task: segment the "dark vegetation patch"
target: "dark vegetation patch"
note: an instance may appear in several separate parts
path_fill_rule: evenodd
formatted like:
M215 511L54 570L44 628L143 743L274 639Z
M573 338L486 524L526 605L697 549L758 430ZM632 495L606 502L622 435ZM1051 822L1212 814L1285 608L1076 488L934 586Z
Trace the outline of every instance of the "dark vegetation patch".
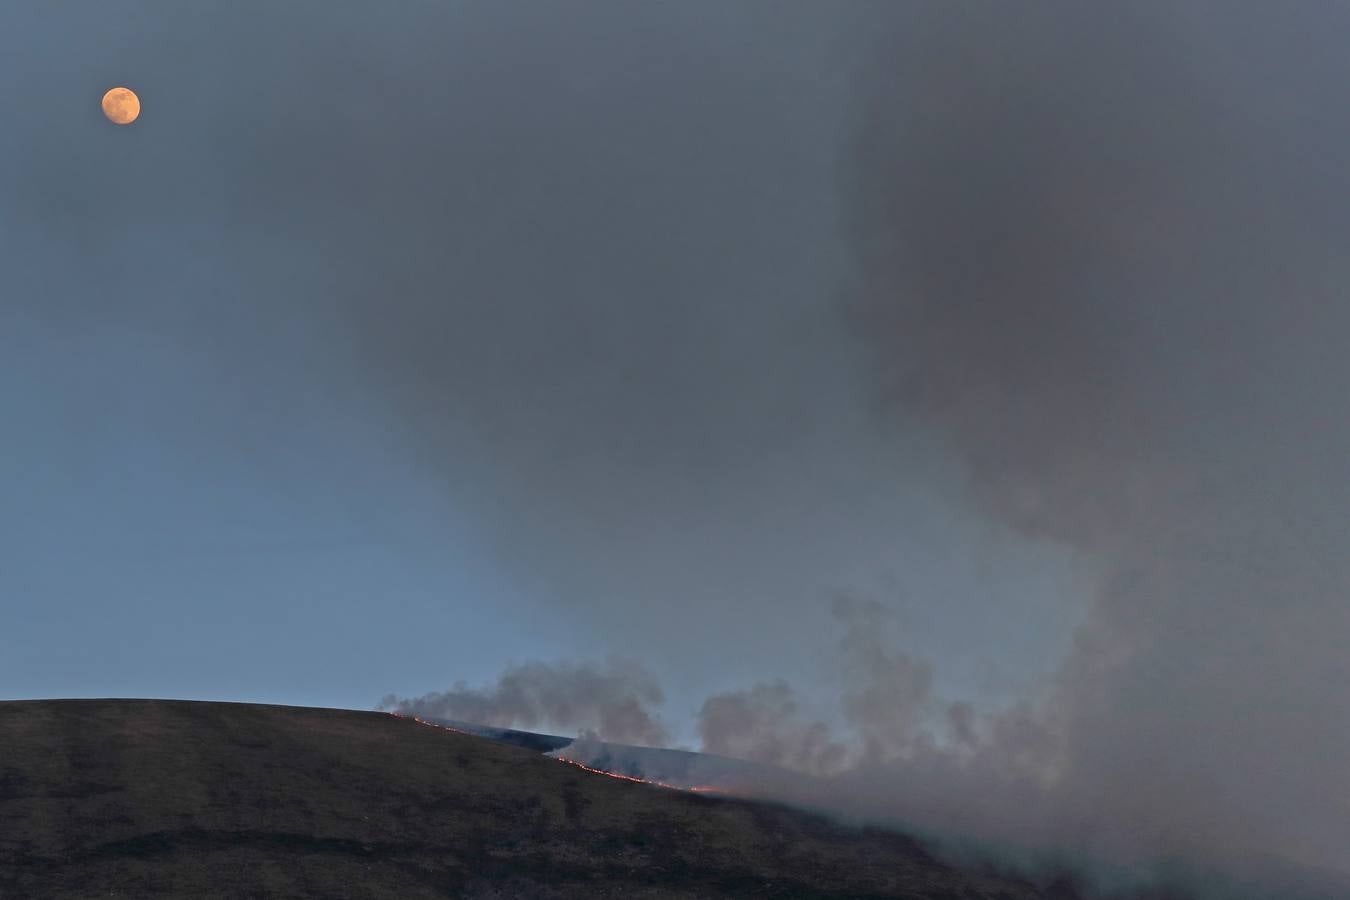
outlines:
M902 897L954 900L1023 900L1044 895L1022 882L944 867L902 834L849 828L784 807L666 790L587 773L529 750L426 726L380 713L174 701L37 701L0 703L0 897L166 896L323 897L861 898Z

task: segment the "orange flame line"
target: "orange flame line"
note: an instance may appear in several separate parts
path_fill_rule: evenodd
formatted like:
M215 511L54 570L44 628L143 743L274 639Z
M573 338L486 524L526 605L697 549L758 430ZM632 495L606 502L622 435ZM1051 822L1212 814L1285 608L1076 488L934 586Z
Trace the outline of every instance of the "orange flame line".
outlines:
M651 785L668 789L700 793L729 793L723 789L712 786L681 786L657 780L641 778L603 770L591 767L572 759L560 756L555 758L562 762L575 766L589 772L629 782Z
M459 734L463 734L471 736L468 732L448 726L442 725L425 720L418 716L408 716L402 713L390 711L387 713L395 718L408 719L421 725Z
M660 781L621 774L591 767L572 759L559 756L553 758L592 773L634 783L646 784L668 789L699 793L733 793L725 789L713 786L682 786ZM455 733L474 736L463 730L427 721L418 716L410 716L394 711L388 711L388 714L396 718L407 719L421 725Z

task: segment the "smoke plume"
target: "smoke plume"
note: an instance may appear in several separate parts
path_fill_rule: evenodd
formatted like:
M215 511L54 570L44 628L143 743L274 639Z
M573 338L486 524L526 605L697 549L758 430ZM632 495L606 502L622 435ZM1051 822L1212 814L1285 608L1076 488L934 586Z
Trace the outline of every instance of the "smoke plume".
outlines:
M933 433L968 475L965 496L993 527L1072 549L1096 575L1074 640L1049 689L995 711L933 694L929 664L880 642L874 606L838 608L842 624L840 725L809 717L786 681L715 693L702 707L699 728L706 749L832 776L830 794L800 797L858 817L901 821L936 835L1103 860L1162 877L1179 865L1253 872L1276 860L1350 873L1350 692L1344 650L1350 642L1350 370L1342 345L1350 330L1345 235L1350 234L1350 113L1338 94L1350 71L1338 38L1350 24L1343 7L1309 3L1290 15L1249 3L1113 9L1049 2L1011 7L949 3L857 6L872 40L840 166L846 228L855 263L843 305L871 359L876 422L892 431Z
M1350 691L1343 649L1350 640L1350 479L1350 367L1339 347L1347 331L1345 240L1350 201L1350 115L1335 96L1350 69L1330 36L1350 24L1343 8L1312 3L1290 19L1249 4L1105 10L1042 2L1027 8L908 3L880 42L844 170L858 275L850 309L865 326L891 411L908 424L937 429L969 470L971 495L995 522L1076 548L1099 566L1100 586L1052 693L1036 707L978 722L954 711L954 729L971 758L923 750L852 773L859 800L938 824L1105 853L1135 862L1179 855L1229 862L1263 853L1350 872L1350 749Z
M1222 865L1263 855L1350 871L1350 596L1350 302L1350 137L1348 8L1327 2L1139 4L905 2L628 4L387 4L297 3L157 6L125 42L89 41L87 67L62 74L33 56L29 81L60 87L33 104L72 110L127 57L160 72L142 123L105 147L76 125L5 135L0 188L25 223L5 245L15 309L54 335L109 328L162 337L192 353L232 405L193 396L180 409L210 418L200 446L249 463L280 489L316 460L286 444L317 403L380 451L364 457L344 428L323 444L334 488L373 536L431 568L450 568L364 472L373 459L408 476L468 548L484 547L484 597L448 597L462 647L482 621L524 621L527 605L579 655L637 657L691 704L707 747L830 776L837 809L941 832L1112 858L1128 866L1177 857ZM495 685L388 702L394 708L526 728L593 730L613 742L664 743L655 676L630 665L532 664L514 667ZM947 629L942 643L864 601L840 603L834 674L816 672L831 639L819 599L840 586L869 598L893 574L907 603ZM82 448L85 419L137 431L140 394L130 390L107 419L98 396L57 404ZM1061 607L1038 604L1046 547L1082 566L1091 583ZM1015 544L1008 583L970 578L973 532ZM989 663L990 678L962 694L941 687L963 656Z
M700 710L698 728L704 752L779 766L806 773L831 774L840 770L846 761L848 748L833 737L828 726L820 721L803 721L792 689L785 681L756 684L747 689L719 693L708 698Z
M505 728L540 729L574 733L587 732L606 741L647 746L662 746L670 737L650 708L665 699L655 678L637 663L612 657L603 667L585 663L565 662L551 663L533 662L508 668L493 687L472 688L459 681L451 689L414 698L385 697L378 708L422 717L448 719Z

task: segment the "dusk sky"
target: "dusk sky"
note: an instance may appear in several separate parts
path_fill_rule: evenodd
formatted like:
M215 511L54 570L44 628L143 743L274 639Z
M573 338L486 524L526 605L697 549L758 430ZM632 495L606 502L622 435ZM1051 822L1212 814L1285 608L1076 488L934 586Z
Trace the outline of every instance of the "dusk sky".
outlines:
M814 3L770 16L767 4L394 4L88 4L82 15L32 4L5 8L3 76L22 87L3 140L5 500L1 688L5 696L171 696L366 707L389 691L408 693L491 679L510 660L619 654L644 660L689 704L728 681L809 673L829 640L828 601L841 589L907 605L907 639L948 660L940 672L970 692L996 694L1037 675L1070 631L1064 554L1001 544L903 462L870 420L868 378L836 302L844 280L836 192L852 62L846 23ZM145 112L125 129L103 120L97 99L115 83L137 90ZM433 357L424 383L398 383L385 354Z
M1340 4L1163 4L815 2L162 2L0 5L0 64L8 110L0 141L0 697L184 697L370 709L390 694L433 709L490 694L501 673L606 665L661 684L655 708L672 742L763 755L818 719L847 747L861 807L993 834L1014 810L1026 834L1111 852L1236 857L1256 846L1302 863L1350 871L1350 675L1350 386L1346 235L1350 233L1350 16ZM100 114L99 97L118 84L140 94L142 117L119 128Z

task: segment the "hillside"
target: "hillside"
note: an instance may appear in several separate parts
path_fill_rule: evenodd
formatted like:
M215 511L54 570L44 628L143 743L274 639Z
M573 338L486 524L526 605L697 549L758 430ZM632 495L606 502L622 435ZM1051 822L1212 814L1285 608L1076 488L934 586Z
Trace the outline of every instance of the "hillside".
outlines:
M1019 900L1041 896L1026 884L949 869L902 835L849 828L776 806L652 787L594 774L525 749L378 713L225 703L138 700L0 701L0 897L540 897L892 897Z

